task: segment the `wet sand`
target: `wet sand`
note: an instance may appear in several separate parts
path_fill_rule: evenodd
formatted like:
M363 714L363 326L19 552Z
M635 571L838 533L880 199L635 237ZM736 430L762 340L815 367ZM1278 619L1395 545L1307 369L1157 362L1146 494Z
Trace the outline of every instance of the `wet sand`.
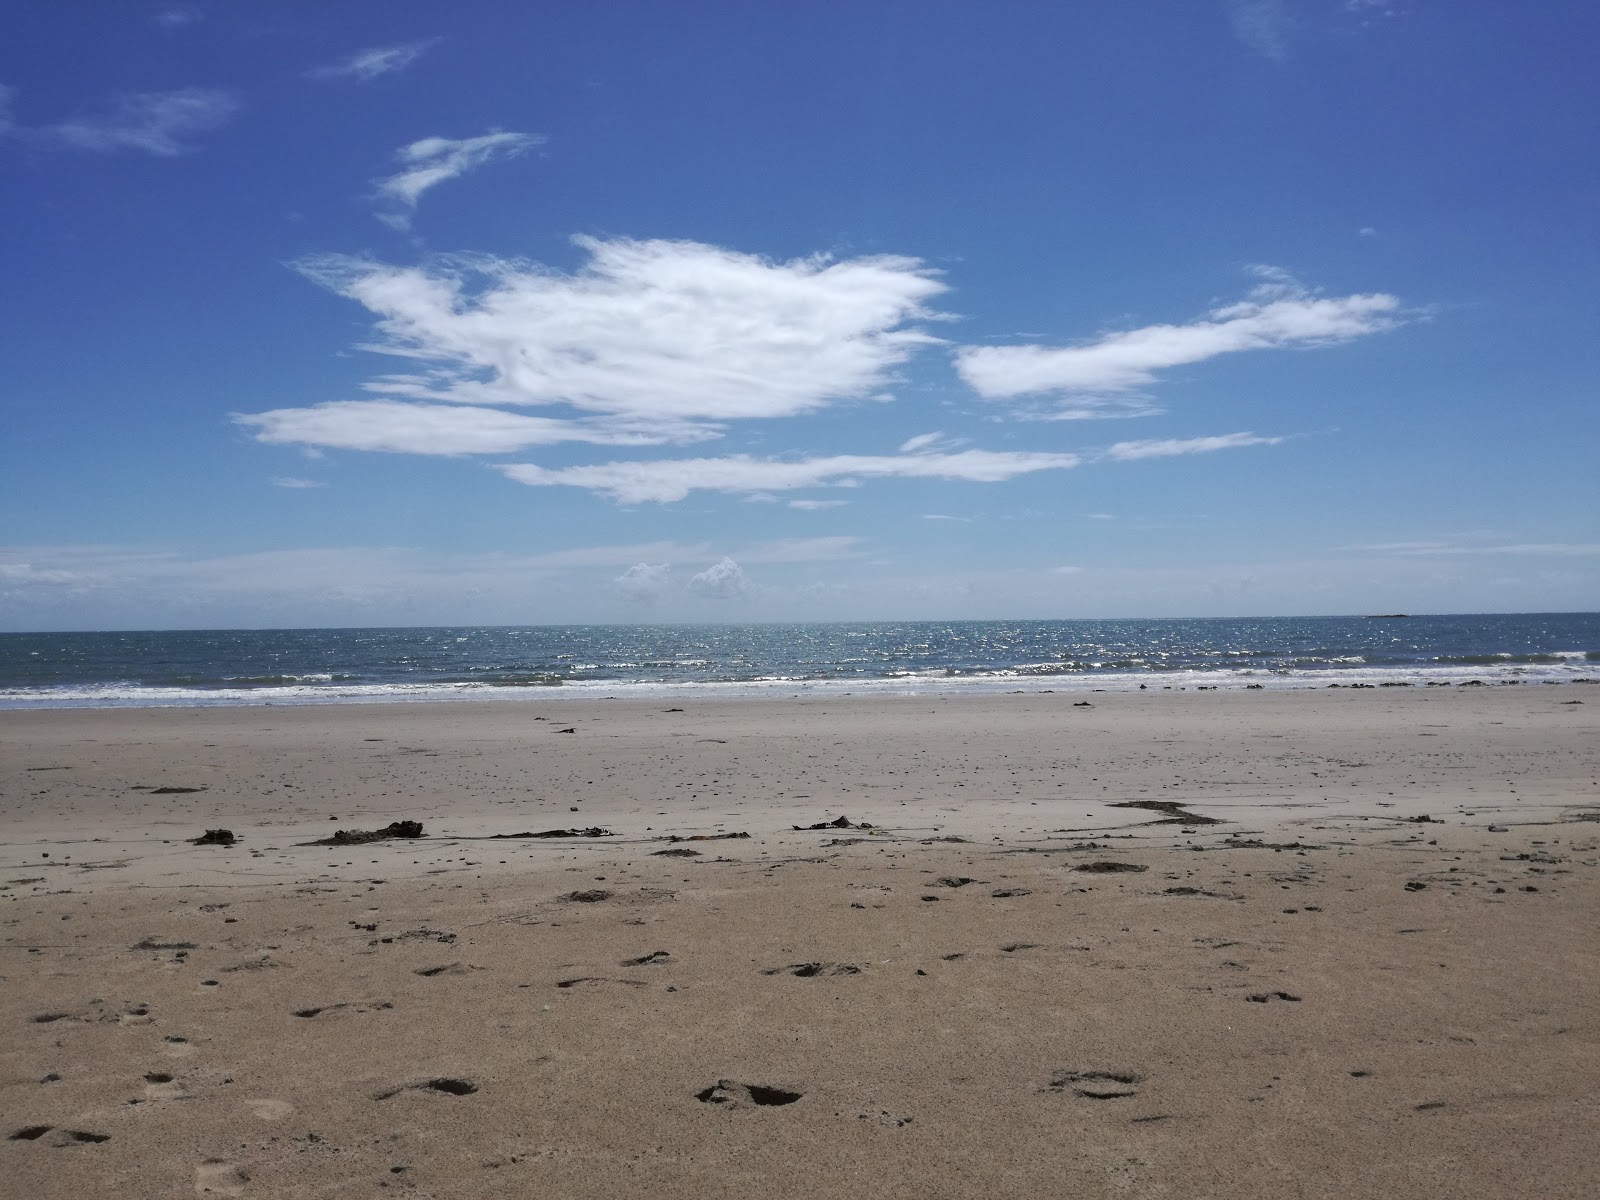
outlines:
M1 1149L11 1194L22 1196L324 1195L736 1196L1588 1196L1600 1189L1600 929L1600 689L1573 686L1121 694L773 701L617 701L0 714L0 937ZM425 836L336 847L306 842L416 820ZM601 834L543 840L492 836L566 828ZM195 847L184 839L229 827L237 844Z

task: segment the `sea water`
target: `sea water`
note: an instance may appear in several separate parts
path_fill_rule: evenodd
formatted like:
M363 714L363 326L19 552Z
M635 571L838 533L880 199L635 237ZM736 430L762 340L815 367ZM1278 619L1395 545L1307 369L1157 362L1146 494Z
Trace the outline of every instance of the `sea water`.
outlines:
M1104 690L1257 686L1273 689L1341 685L1600 682L1600 613L1436 616L1196 619L324 629L0 634L0 708L195 706L502 698L619 697L666 694L769 695Z

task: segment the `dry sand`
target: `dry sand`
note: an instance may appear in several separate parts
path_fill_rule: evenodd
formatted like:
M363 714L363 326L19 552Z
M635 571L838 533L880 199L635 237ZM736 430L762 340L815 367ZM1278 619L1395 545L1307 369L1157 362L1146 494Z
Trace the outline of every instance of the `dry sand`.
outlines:
M0 1024L0 1162L5 1196L877 1196L1579 1197L1600 1194L1600 690L1574 686L1091 695L757 701L610 701L0 714ZM337 847L305 842L401 820L422 821L425 837ZM490 835L597 825L613 835L536 841ZM184 841L218 825L239 836L232 848ZM866 828L791 829L843 816Z

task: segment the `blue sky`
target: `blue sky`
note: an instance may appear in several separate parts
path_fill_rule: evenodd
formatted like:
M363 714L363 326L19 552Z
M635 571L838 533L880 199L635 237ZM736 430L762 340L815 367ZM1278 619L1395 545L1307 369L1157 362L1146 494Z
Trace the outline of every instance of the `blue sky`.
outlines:
M1572 2L1512 7L1494 0L1133 0L1122 4L865 2L857 4L15 3L0 52L0 236L4 241L0 629L1593 610L1600 581L1597 478L1596 8Z

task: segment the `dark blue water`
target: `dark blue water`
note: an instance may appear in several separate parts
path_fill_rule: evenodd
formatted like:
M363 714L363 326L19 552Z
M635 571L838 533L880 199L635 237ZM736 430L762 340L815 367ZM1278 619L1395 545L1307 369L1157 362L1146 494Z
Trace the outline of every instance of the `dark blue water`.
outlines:
M0 708L246 704L539 696L643 695L686 688L721 694L786 694L832 690L905 692L1219 686L1305 687L1329 683L1600 680L1600 613L1412 617L883 623L791 625L497 627L29 634L0 634Z

